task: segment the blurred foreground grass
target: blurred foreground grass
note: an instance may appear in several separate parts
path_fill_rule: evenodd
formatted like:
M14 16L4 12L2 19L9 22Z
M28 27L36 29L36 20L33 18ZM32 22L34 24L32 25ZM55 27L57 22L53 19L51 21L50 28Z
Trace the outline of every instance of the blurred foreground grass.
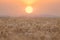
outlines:
M0 18L0 40L60 40L60 18Z

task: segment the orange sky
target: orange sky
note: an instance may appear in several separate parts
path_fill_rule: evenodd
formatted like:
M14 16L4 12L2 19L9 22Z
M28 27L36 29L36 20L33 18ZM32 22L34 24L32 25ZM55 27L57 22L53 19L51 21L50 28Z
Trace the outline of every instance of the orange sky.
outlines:
M24 9L26 8L24 7L28 6L24 3L20 1L22 0L0 0L0 16L35 16L33 17L38 16L55 16L53 17L58 16L60 17L60 0L36 0L38 1L33 4L30 5L33 7L33 13L31 14L27 14Z

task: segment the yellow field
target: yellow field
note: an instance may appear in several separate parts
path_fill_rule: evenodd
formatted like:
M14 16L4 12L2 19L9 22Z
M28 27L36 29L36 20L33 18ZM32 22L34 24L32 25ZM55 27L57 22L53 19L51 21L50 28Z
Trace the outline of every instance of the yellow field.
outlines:
M6 18L2 17L4 18L0 18L0 40L60 40L60 18Z

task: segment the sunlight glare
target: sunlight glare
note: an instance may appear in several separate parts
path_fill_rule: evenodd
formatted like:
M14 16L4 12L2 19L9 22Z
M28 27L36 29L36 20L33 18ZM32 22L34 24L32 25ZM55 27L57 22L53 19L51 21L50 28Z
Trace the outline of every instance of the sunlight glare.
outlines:
M33 12L33 8L31 6L27 6L25 9L25 12L30 14L31 13Z

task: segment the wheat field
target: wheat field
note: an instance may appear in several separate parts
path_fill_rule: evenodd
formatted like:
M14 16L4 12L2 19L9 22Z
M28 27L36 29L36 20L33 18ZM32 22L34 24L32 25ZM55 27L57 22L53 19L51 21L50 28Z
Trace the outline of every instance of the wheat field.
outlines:
M10 18L0 17L0 40L60 40L60 18Z

